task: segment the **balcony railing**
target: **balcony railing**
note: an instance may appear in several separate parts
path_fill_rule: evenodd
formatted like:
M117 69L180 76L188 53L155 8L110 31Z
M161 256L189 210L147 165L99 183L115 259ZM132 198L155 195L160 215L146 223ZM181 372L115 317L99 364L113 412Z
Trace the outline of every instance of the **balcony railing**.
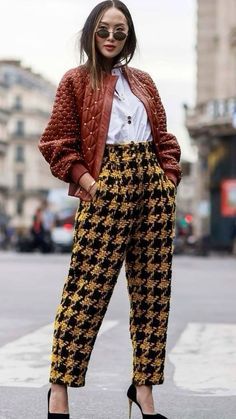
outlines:
M37 140L41 137L42 133L42 131L37 133L20 133L17 131L15 131L9 134L9 140L19 140L24 141Z
M14 113L18 113L26 115L35 116L46 118L49 118L51 111L47 111L42 109L36 108L25 107L21 105L22 106L16 106L14 103L9 110L9 112Z
M225 127L225 129L230 130L233 132L236 132L236 96L231 98L218 100L212 100L207 102L203 104L198 105L193 109L186 108L186 125L190 132L195 130Z

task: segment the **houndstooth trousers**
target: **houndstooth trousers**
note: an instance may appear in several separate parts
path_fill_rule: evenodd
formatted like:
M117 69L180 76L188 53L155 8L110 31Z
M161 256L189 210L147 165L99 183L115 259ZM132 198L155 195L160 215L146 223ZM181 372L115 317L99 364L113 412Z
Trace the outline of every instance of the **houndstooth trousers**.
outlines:
M130 334L133 352L133 362L132 383L138 385L162 384L164 380L164 370L171 284L173 244L175 216L175 205L176 187L165 175L157 160L153 141L114 145L106 144L96 194L90 202L81 201L75 219L74 239L69 272L64 284L61 301L58 306L55 319L49 382L75 387L84 386L87 368L97 335L106 311L123 262L125 262L125 268L130 306Z

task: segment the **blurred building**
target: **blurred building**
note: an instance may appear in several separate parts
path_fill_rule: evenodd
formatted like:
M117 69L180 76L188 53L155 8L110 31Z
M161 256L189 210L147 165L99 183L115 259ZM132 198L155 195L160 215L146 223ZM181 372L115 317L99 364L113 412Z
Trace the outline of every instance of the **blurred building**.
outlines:
M55 93L55 86L46 80L39 74L34 73L30 68L25 68L19 60L0 60L0 117L1 121L0 154L0 165L4 165L1 175L0 192L5 202L6 212L11 218L11 224L17 227L28 227L31 223L33 213L47 194L50 189L57 187L61 187L61 182L54 178L51 174L48 166L42 157L38 149L38 141L46 125L50 114Z
M193 214L194 210L194 187L196 179L195 178L195 169L196 165L195 162L188 161L181 158L181 163L182 177L180 185L178 186L177 201L177 207L178 213L184 215L189 214Z
M197 101L194 109L186 109L186 126L198 149L197 178L195 193L196 200L195 211L195 230L198 236L210 235L213 248L227 248L231 246L233 225L236 218L236 0L198 0L197 49Z
M6 85L2 82L0 82L0 174L1 172L0 181L0 225L5 223L6 211L7 188L5 180L5 176L2 175L5 173L5 164L7 148L7 123L9 115L6 104L6 91L7 93Z

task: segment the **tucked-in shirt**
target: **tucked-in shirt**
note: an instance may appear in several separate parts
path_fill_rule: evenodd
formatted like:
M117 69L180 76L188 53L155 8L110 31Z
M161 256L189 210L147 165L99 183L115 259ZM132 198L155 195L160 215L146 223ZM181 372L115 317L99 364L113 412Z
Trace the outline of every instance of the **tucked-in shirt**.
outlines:
M110 121L106 143L113 144L129 143L130 141L139 142L152 140L151 129L146 110L140 99L133 94L127 81L119 68L112 68L112 74L118 76L113 99Z

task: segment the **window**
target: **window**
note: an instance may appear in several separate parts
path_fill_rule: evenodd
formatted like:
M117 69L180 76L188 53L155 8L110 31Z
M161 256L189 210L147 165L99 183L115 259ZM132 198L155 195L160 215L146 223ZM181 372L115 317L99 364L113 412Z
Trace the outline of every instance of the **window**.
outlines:
M18 215L22 215L23 211L23 201L20 197L16 202L16 212Z
M230 37L230 43L231 47L236 47L236 27L232 27L234 28L231 28Z
M24 162L24 147L20 145L18 145L15 150L15 161L18 162Z
M18 136L23 136L24 134L24 121L20 120L19 119L16 123L16 129L15 134Z
M16 96L15 99L13 106L13 107L15 110L19 110L22 109L22 97L20 96Z
M23 190L24 182L24 178L22 173L17 173L16 176L16 189L19 190Z

